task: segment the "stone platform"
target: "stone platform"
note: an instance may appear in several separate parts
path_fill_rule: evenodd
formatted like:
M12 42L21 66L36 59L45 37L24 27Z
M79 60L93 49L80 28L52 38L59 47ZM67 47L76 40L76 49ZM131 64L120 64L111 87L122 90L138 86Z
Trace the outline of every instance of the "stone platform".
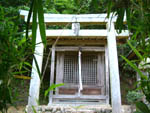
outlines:
M110 105L67 105L57 104L59 105L43 106L39 106L32 108L34 107L27 106L26 109L28 112L26 113L32 113L32 110L35 109L37 113L112 113L112 109ZM122 113L131 113L131 107L127 105L123 105L122 108Z

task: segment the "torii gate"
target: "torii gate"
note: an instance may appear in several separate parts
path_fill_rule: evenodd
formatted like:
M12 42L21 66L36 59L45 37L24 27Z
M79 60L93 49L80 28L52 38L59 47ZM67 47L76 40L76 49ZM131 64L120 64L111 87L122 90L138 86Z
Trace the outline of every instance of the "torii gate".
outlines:
M78 37L83 38L94 38L98 39L96 41L90 40L90 42L89 42L85 40L85 42L92 44L91 43L98 45L100 44L104 44L104 47L94 48L95 51L105 51L105 67L106 83L109 83L109 73L110 71L111 95L111 99L112 109L113 113L121 113L121 103L120 84L119 73L118 64L117 47L116 40L125 39L129 38L129 34L128 30L121 31L123 32L119 34L118 34L115 29L115 23L117 18L115 15L112 19L111 16L108 20L107 15L108 14L85 14L79 15L59 14L44 14L45 22L45 24L56 25L60 25L64 24L65 25L69 23L72 24L72 29L68 30L67 29L61 30L46 30L46 35L48 40L49 38L50 40L49 44L52 44L54 38L60 37L60 39L65 37L74 39ZM30 106L34 105L35 106L37 105L37 101L39 98L40 79L38 74L36 70L35 71L36 67L33 59L32 70L30 86L28 104ZM35 55L40 70L41 72L43 57L44 47L42 43L40 43L41 41L39 30L38 28L37 30L37 34L36 43L38 44L35 48ZM67 49L65 48L53 47L52 49L51 62L51 72L50 76L51 76L50 84L54 83L53 82L54 77L55 59L55 51L57 51L61 49ZM94 29L86 29L80 30L80 24L95 24L106 25L106 29L92 30ZM84 41L80 40L74 40L74 42L72 42L58 41L58 44L64 44L69 43L70 45L74 43L82 44ZM106 92L107 100L106 104L109 104L109 85L106 85ZM28 11L21 10L20 14L25 18L25 22L27 19ZM53 96L52 92L50 92L49 105L52 103L52 97L50 96ZM76 50L77 48L75 47L73 47L68 49L72 50ZM86 50L90 51L90 48L83 48ZM91 51L93 50L92 48Z

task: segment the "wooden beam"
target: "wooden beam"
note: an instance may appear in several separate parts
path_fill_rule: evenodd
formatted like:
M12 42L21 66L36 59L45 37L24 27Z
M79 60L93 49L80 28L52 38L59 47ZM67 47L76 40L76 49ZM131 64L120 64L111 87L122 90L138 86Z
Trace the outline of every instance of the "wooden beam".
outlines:
M116 40L115 27L113 22L111 22L111 19L110 21L107 25L108 35L107 39L108 45L109 61L110 71L110 75L111 91L111 95L112 109L112 113L121 113L121 100L120 85L119 70L118 66L118 62L117 49Z
M77 15L73 14L44 14L44 20L46 24L54 24L52 25L59 24L63 24L74 23L78 23L85 24L83 23L90 24L105 24L107 23L109 19L107 18L107 14L81 14ZM28 11L22 10L20 10L20 15L25 17L25 21L27 21L27 19ZM113 16L112 21L115 22L117 18L117 16ZM31 21L30 21L32 24L32 18L31 16ZM124 22L126 21L125 16L124 21ZM112 17L111 15L110 17Z
M75 30L70 30L64 29L66 30L46 30L46 36L50 38L52 37L55 38L62 37L60 38L65 37L73 37L71 38L75 37L80 38L78 37L90 38L94 37L93 38L97 37L98 39L105 38L106 40L107 36L107 30L91 30L93 29L89 30L90 29L84 30L79 30L78 34L73 31ZM129 36L129 32L128 30L124 30L124 31L121 32L123 33L118 34L116 30L115 32L115 36L118 38L128 38Z
M79 95L81 96L75 95L53 95L53 98L56 99L70 99L68 98L77 99L106 99L106 96L104 95L89 95L91 96L85 95Z
M77 89L78 88L78 84L74 85L71 83L65 83L65 85L63 86L58 87L61 88L70 88ZM83 88L88 88L92 89L95 88L99 89L105 86L99 85L84 85L83 83Z
M80 23L72 23L72 28L73 32L77 37L79 35L80 27Z
M54 78L55 64L55 47L52 47L51 61L51 68L50 81L50 87L54 82ZM49 96L49 104L48 102L49 105L53 103L52 102L53 91L50 91Z
M58 51L79 51L79 47L67 46L65 47L56 47L55 50ZM82 49L82 51L95 51L96 52L105 51L105 48L103 47L81 47Z
M30 85L29 92L28 105L30 106L34 105L34 106L38 105L39 96L40 86L40 78L38 73L36 64L34 59L33 58L32 69L31 76ZM41 40L39 28L38 26L37 33L36 43L34 55L38 65L38 67L41 73L42 68L43 54L44 50L44 46Z
M78 46L81 45L79 46L91 45L95 45L93 46L100 45L105 45L107 42L107 40L100 40L96 39L92 40L88 39L90 40L86 39L80 39L68 40L70 39L66 40L61 40L61 39L57 41L57 45L66 45L64 46L70 45L70 46L74 45ZM54 39L48 39L47 41L48 45L53 45L54 44L56 40Z

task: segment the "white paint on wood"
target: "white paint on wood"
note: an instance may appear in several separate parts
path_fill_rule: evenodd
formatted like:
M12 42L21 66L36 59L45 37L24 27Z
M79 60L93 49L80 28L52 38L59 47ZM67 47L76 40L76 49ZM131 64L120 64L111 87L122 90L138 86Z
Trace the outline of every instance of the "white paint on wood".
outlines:
M72 23L72 28L73 32L75 35L76 36L80 35L79 34L80 28L80 23Z
M82 81L81 68L81 51L79 49L78 55L78 59L79 71L79 85L78 94L80 97L80 92L83 90Z
M62 46L64 47L55 47L55 51L79 51L79 47L67 46ZM86 46L88 47L80 47L82 50L83 51L93 51L98 52L105 51L105 48L103 47L92 47Z
M52 47L51 61L51 68L50 81L50 87L54 82L54 78L55 64L55 47ZM52 104L52 101L53 91L50 91L49 96L49 104L48 105Z
M77 89L78 87L79 86L75 84L74 86L72 83L67 83L67 85L61 86L58 88L73 88ZM94 88L98 89L105 86L99 85L101 86L97 85L85 85L83 84L84 89L85 88L88 88L93 89Z
M108 55L109 57L108 52L108 47L109 46L105 45L105 69L106 83L106 95L108 98L106 99L106 103L109 104L111 104L109 102L109 62Z
M66 40L58 40L57 45L60 45L65 46L63 45L68 46L76 46L80 45L83 46L87 46L91 45L94 46L105 45L107 41L108 40L104 40L92 39L94 40L90 39L92 40L86 39L79 39L75 38L74 40L68 40L70 39ZM49 45L53 45L55 43L56 39L51 39L50 37L47 41L47 42Z
M36 66L35 61L33 58L32 69L31 75L30 86L29 93L28 104L29 106L36 105L34 106L38 105L39 98L40 84L40 79L39 75L37 71L37 67ZM44 48L44 47L43 43L41 43L42 41L41 40L39 28L38 26L37 33L36 43L34 55L37 61L37 63L39 67L40 73L42 69L43 54Z
M111 91L111 95L112 103L113 113L121 113L121 102L120 85L119 74L118 63L117 52L116 41L116 37L119 38L125 38L129 37L129 32L126 30L119 34L117 33L115 29L114 24L117 18L117 15L110 19L107 19L107 14L88 14L80 15L50 14L44 14L45 24L64 24L73 23L72 30L46 30L46 35L51 38L64 37L68 38L73 37L79 37L92 38L107 39L108 45L109 61L110 73ZM31 105L37 105L37 100L39 99L40 79L37 72L34 60L33 59L32 79L31 78L29 98L28 104ZM37 33L37 38L36 43L40 43L36 46L35 50L38 54L39 55L35 54L36 59L37 59L40 70L41 71L43 55L43 44L38 42L41 42L39 31ZM79 24L106 24L108 21L107 30L79 30L75 27L79 28ZM51 86L54 80L55 56L55 49L53 46L52 50L51 63L51 75L50 84ZM62 48L57 48L56 51L78 51L78 49L74 47L66 47ZM103 48L98 47L93 49L92 47L88 48L82 48L82 51L105 51L105 49ZM109 80L108 73L109 75L108 67L108 63L107 59L105 60L106 66L106 83L110 81ZM28 11L25 11L21 10L20 13L25 19L25 21L27 21ZM49 100L49 104L53 103L52 102L52 97L54 96L52 91L50 91ZM109 87L110 86L106 85L106 95L107 99L108 99ZM95 97L91 95L89 96L93 99L94 98L101 97L99 96ZM89 98L87 95L84 99ZM69 95L66 95L66 99L67 97ZM107 55L105 52L105 56Z
M81 96L75 95L53 95L53 98L58 99L71 99L69 98L76 99L89 99L93 100L94 99L104 99L108 98L104 95L79 95Z
M95 30L97 29L93 30L91 29L90 31L89 29L76 31L74 30L65 29L63 30L46 30L46 36L49 37L57 37L55 38L60 37L86 37L84 38L89 37L87 38L91 37L89 38L95 37L100 38L102 37L106 39L107 37L107 30ZM129 36L129 31L127 30L122 31L119 35L117 32L118 31L114 31L116 36L118 37L116 38L128 38Z
M120 83L119 72L118 63L117 48L116 40L115 27L113 22L109 22L107 25L108 34L106 35L108 35L107 39L108 45L109 58L110 74L111 91L111 95L112 109L112 113L121 113L121 100L120 87Z
M107 18L107 14L77 14L79 15L75 14L44 14L44 17L45 23L57 24L58 23L72 23L76 22L81 23L95 23L99 24L108 22L110 20ZM22 10L20 10L20 15L25 17L25 21L27 21L27 19L28 11ZM114 15L112 19L113 22L115 22L117 18L118 17ZM124 19L124 23L126 21L125 17ZM31 19L32 21L32 16Z

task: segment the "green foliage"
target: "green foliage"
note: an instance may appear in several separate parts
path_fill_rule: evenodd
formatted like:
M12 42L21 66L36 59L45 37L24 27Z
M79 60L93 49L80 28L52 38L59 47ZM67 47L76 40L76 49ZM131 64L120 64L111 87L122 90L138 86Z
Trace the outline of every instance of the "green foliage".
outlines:
M23 32L19 32L24 28L22 27L18 28L20 27L22 23L22 21L19 16L18 9L16 8L7 8L0 6L0 32L0 56L0 82L1 80L0 89L0 111L5 112L7 111L7 106L10 104L12 104L12 94L11 81L14 80L14 74L22 75L24 73L28 71L30 71L30 69L27 64L30 64L27 63L28 55L29 57L32 53L30 50L30 43L26 44L27 42L24 36L23 37Z
M48 13L53 13L57 14L55 13L68 14L84 14L82 13L86 14L85 13L89 14L94 13L94 14L97 13L102 13L106 12L106 6L105 8L106 1L104 0L46 0L44 8L44 11Z
M121 56L133 69L137 71L141 78L146 79L147 79L147 75L146 77L137 66L132 62L123 56Z
M46 35L45 28L44 17L44 13L43 9L42 0L31 0L31 3L29 12L27 22L26 32L26 36L27 40L29 38L28 36L30 21L32 13L33 13L32 24L33 22L32 27L32 34L33 32L32 39L32 47L34 52L34 48L36 44L35 40L36 41L37 24L37 19L39 23L39 28L42 42L40 43L43 43L45 46L46 48Z
M134 69L139 73L141 79L138 84L139 85L138 90L141 90L142 92L145 96L147 101L150 103L150 76L148 76L144 75L140 69L134 64L123 56L121 57ZM139 112L140 109L141 113L148 113L149 109L147 105L142 102L135 102L137 108L137 112ZM130 46L137 56L141 56L138 58L142 58L143 60L143 56L134 48L133 47L130 42L129 44ZM135 96L136 98L136 95Z
M142 93L135 91L129 91L127 95L127 101L132 104L142 100L144 96L143 95Z
M130 30L133 34L133 36L132 38L136 39L139 43L139 44L144 50L145 46L145 39L149 37L150 35L150 12L150 4L149 0L142 0L144 1L138 0L119 0L115 1L111 0L107 0L107 5L108 13L109 15L111 11L115 13L118 17L117 19L117 23L116 23L119 29L119 30L123 29L123 17L126 13L127 22L129 31Z
M13 80L13 75L17 73L18 74L23 74L30 70L31 66L26 60L28 56L32 56L35 45L36 35L37 24L37 20L39 21L39 25L40 33L42 38L42 42L46 45L45 29L43 12L56 13L70 14L89 13L103 13L107 11L109 16L112 10L118 17L116 24L120 31L124 28L123 22L123 18L126 11L128 28L133 34L131 38L137 41L138 46L134 47L129 41L128 43L129 45L139 58L138 62L129 61L129 60L122 56L124 60L126 60L130 66L134 68L140 75L142 79L139 83L139 89L141 89L146 97L146 98L150 103L150 86L149 77L145 76L138 68L136 65L142 59L148 58L150 55L150 40L145 39L150 37L150 2L147 0L142 1L140 0L116 0L118 1L112 0L43 0L45 1L39 0L1 0L0 3L4 7L0 7L0 46L1 44L0 51L0 80L4 80L0 86L0 92L4 88L3 92L6 92L6 97L2 97L0 101L5 104L0 104L1 111L3 108L7 108L6 104L11 103L11 92L9 88L10 86L10 81ZM26 37L22 36L21 33L23 24L20 25L18 13L18 6L30 11L26 28L27 32L26 33ZM33 13L32 36L32 47L30 44L30 37L28 36L29 24L32 12ZM52 85L46 90L45 95L47 95L49 91L57 87ZM28 3L30 3L30 7L28 7ZM108 6L106 10L106 5ZM137 107L140 105L138 103ZM32 50L28 49L31 48ZM146 109L146 107L143 108ZM40 76L40 71L39 74ZM0 95L1 96L5 95Z
M133 113L150 113L150 109L148 107L144 102L140 101L141 102L136 102L136 105L137 111Z
M32 106L33 113L37 113L37 112L34 106Z
M44 96L46 97L50 91L56 90L54 89L56 88L64 85L64 83L60 83L62 84L52 84L45 92Z
M107 0L107 5L108 13L109 15L111 11L115 13L118 16L116 25L120 32L123 28L123 17L126 13L128 28L133 34L132 36L131 34L131 39L136 41L137 42L137 46L135 48L128 40L128 44L132 49L138 58L139 59L135 61L131 61L126 58L127 57L122 56L123 59L139 74L141 79L138 83L138 90L141 90L144 95L145 95L146 99L150 105L150 82L149 84L150 79L149 75L150 73L149 69L142 70L148 73L148 75L146 75L138 68L137 64L142 61L150 57L149 52L150 54L150 45L149 41L150 33L150 1L148 0L116 0L118 1ZM137 109L136 113L148 113L150 112L148 107L147 106L147 105L142 102L136 102L136 105ZM149 62L148 64L145 65L149 65Z

